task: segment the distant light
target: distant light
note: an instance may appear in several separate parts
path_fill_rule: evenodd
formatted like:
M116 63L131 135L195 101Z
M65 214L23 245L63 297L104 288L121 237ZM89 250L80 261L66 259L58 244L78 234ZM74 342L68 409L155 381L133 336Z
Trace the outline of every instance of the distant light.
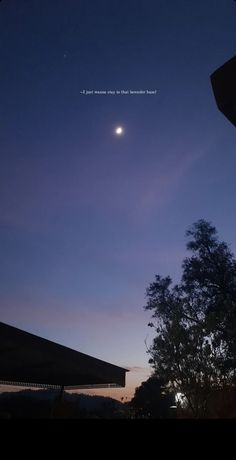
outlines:
M119 127L116 127L115 131L116 135L121 136L122 135L124 130L123 129L121 126L117 126Z
M181 403L184 396L182 393L178 392L175 396L176 403Z

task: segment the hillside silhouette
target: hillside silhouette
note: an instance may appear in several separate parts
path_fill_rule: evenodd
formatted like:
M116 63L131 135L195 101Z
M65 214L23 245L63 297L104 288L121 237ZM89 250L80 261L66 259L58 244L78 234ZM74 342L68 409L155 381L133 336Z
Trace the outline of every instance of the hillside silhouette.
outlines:
M70 393L65 393L62 401L58 401L58 392L51 390L23 390L18 392L5 392L0 395L0 418L18 419L22 418L26 419L71 418L125 418L125 406L120 402L112 398L94 395L94 396L83 394Z

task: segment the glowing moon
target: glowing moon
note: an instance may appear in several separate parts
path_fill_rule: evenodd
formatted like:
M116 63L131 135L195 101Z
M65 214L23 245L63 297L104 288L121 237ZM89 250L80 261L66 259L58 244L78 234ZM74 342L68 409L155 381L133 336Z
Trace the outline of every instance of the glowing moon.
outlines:
M121 136L122 135L124 130L123 130L122 126L119 126L115 128L115 134L119 136Z

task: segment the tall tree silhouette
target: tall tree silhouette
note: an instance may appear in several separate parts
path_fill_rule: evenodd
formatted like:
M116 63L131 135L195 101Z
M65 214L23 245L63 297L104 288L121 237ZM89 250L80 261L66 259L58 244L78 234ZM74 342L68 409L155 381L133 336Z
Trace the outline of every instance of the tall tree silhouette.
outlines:
M146 292L148 301L144 309L152 311L152 321L148 325L156 329L156 335L149 350L151 363L156 374L165 380L173 391L183 393L194 417L207 417L209 402L213 391L227 388L235 382L236 371L236 262L233 255L225 242L219 241L215 227L205 220L199 220L185 233L188 239L187 248L191 253L190 257L185 258L182 265L183 272L181 282L177 285L173 285L170 277L163 277L156 275L154 282L149 285Z

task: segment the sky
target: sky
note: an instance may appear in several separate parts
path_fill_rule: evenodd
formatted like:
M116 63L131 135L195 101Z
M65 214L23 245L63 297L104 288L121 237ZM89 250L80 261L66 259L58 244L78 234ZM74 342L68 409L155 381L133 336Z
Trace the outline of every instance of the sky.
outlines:
M235 54L236 34L236 6L234 0L206 0L199 2L192 0L127 0L119 2L107 0L3 0L0 5L0 242L1 246L0 285L0 317L2 321L98 358L129 369L126 388L108 391L112 397L131 397L135 387L150 374L147 350L153 336L148 324L151 315L144 311L146 289L156 274L169 275L176 281L181 277L181 262L185 256L185 230L200 218L212 221L221 236L236 254L235 171L236 167L235 128L217 109L210 82L210 74ZM86 91L135 91L144 90L145 94L82 94ZM118 137L113 130L118 126L123 126L124 133Z

